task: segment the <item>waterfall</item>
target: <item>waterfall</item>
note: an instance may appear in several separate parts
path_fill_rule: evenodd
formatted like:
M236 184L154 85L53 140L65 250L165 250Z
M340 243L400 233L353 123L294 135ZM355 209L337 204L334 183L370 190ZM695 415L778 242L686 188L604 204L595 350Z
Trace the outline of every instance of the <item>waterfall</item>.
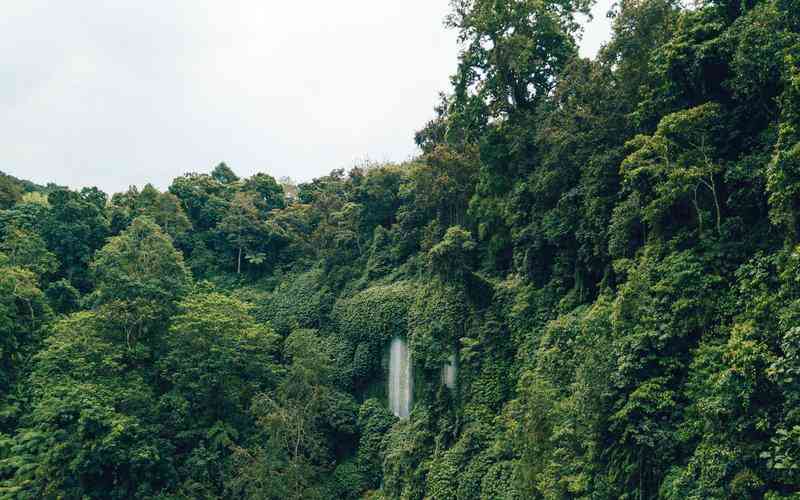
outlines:
M442 370L442 382L447 388L451 389L455 389L457 373L457 369L456 358L455 354L451 354L449 357L447 362L443 365Z
M389 405L391 410L394 414L402 419L406 419L410 412L412 401L413 387L411 359L407 344L405 340L400 338L394 338L391 343L390 348L388 392Z

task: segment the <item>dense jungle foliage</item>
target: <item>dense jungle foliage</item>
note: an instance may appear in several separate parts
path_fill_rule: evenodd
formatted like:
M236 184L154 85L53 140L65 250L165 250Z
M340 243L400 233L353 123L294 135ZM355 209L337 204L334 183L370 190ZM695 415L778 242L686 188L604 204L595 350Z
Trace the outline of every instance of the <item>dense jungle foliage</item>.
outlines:
M415 135L422 154L405 164L364 164L295 186L281 184L265 173L242 179L223 163L209 174L187 173L162 192L149 185L110 196L94 188L77 191L0 177L0 498L527 499L800 499L800 0L708 0L688 7L671 0L620 0L612 11L614 35L594 61L577 57L578 14L588 12L590 0L455 0L446 24L460 35L459 67L432 120ZM385 351L393 336L409 340L416 381L412 415L401 422L387 408ZM456 388L442 386L440 369L453 352L459 368Z

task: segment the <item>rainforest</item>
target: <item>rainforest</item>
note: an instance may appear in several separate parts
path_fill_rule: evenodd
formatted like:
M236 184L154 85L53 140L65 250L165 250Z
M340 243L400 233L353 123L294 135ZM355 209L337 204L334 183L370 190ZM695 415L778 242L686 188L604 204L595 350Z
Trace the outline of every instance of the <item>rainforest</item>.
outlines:
M266 172L242 178L226 164L177 177L165 190L146 183L119 193L39 184L7 174L0 175L0 498L17 499L554 499L800 499L800 1L796 0L619 0L612 9L613 35L594 59L578 57L577 45L591 0L453 0L444 29L456 30L461 46L452 85L414 136L420 154L402 163L363 162L308 182L278 181Z

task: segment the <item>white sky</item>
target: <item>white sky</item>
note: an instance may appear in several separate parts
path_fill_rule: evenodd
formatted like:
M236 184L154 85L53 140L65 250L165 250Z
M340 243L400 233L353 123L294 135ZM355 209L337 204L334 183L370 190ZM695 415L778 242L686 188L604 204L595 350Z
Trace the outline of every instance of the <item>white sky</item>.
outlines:
M412 134L431 118L439 91L446 91L457 60L456 33L442 27L449 0L317 0L286 2L255 0L117 0L113 1L9 0L0 2L0 171L42 183L50 181L75 187L96 185L109 193L150 182L163 189L177 176L188 171L207 171L223 160L243 177L259 171L304 181L363 159L401 161L417 153ZM612 0L600 0L582 43L581 54L592 57L610 32L605 14Z

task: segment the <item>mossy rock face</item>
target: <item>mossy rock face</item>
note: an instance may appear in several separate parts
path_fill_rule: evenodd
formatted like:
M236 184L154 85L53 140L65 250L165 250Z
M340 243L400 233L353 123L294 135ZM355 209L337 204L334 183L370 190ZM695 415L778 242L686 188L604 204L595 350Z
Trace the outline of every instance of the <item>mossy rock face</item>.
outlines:
M404 281L389 285L377 286L366 289L348 298L340 299L333 308L334 323L340 335L354 345L353 366L354 384L358 387L366 387L370 396L385 399L385 388L377 390L378 382L385 384L384 362L386 349L392 337L406 337L408 329L407 322L408 310L414 299L414 287L412 283Z
M355 500L359 497L357 492L362 491L368 487L367 480L361 470L359 470L359 465L353 460L349 460L339 464L334 471L330 494L334 498L350 500Z
M518 483L516 476L514 461L502 461L494 464L489 467L481 482L481 494L479 498L489 500L521 500L526 497L514 486Z
M426 405L417 405L412 412L408 420L399 422L387 432L382 443L384 449L383 462L383 491L385 496L389 498L400 498L417 499L426 498L426 479L431 469L432 462L431 457L435 444L435 432L433 431L435 419Z
M359 445L356 458L358 469L364 479L368 488L376 489L380 487L383 474L383 457L386 451L385 444L385 437L397 420L395 416L391 414L384 403L374 399L368 399L359 407L358 418L358 425L360 433Z
M431 498L437 498L459 500L481 500L482 481L489 469L497 459L489 446L493 434L490 428L471 427L464 430L458 441L454 443L451 447L435 456L431 466L431 472L427 477L427 490Z
M284 280L273 292L265 315L279 334L286 335L294 328L320 328L331 308L332 296L330 291L324 284L324 277L322 269L313 269Z
M398 337L408 339L412 352L415 397L433 397L427 389L437 389L441 382L441 370L443 365L457 350L458 340L462 334L470 310L464 291L436 280L428 285L407 281L368 288L350 297L341 299L335 304L332 315L339 334L354 345L352 365L353 383L363 398L376 398L385 403L389 365L388 350L391 339Z
M372 287L357 293L351 297L339 300L334 307L334 316L339 332L355 343L365 342L380 347L387 343L395 336L407 336L407 317L408 311L415 298L415 288L412 282L402 281L393 284Z
M441 377L441 368L455 351L460 339L464 336L471 309L464 290L459 287L445 284L435 279L427 286L419 290L408 315L410 345L415 367L427 372L431 380Z

